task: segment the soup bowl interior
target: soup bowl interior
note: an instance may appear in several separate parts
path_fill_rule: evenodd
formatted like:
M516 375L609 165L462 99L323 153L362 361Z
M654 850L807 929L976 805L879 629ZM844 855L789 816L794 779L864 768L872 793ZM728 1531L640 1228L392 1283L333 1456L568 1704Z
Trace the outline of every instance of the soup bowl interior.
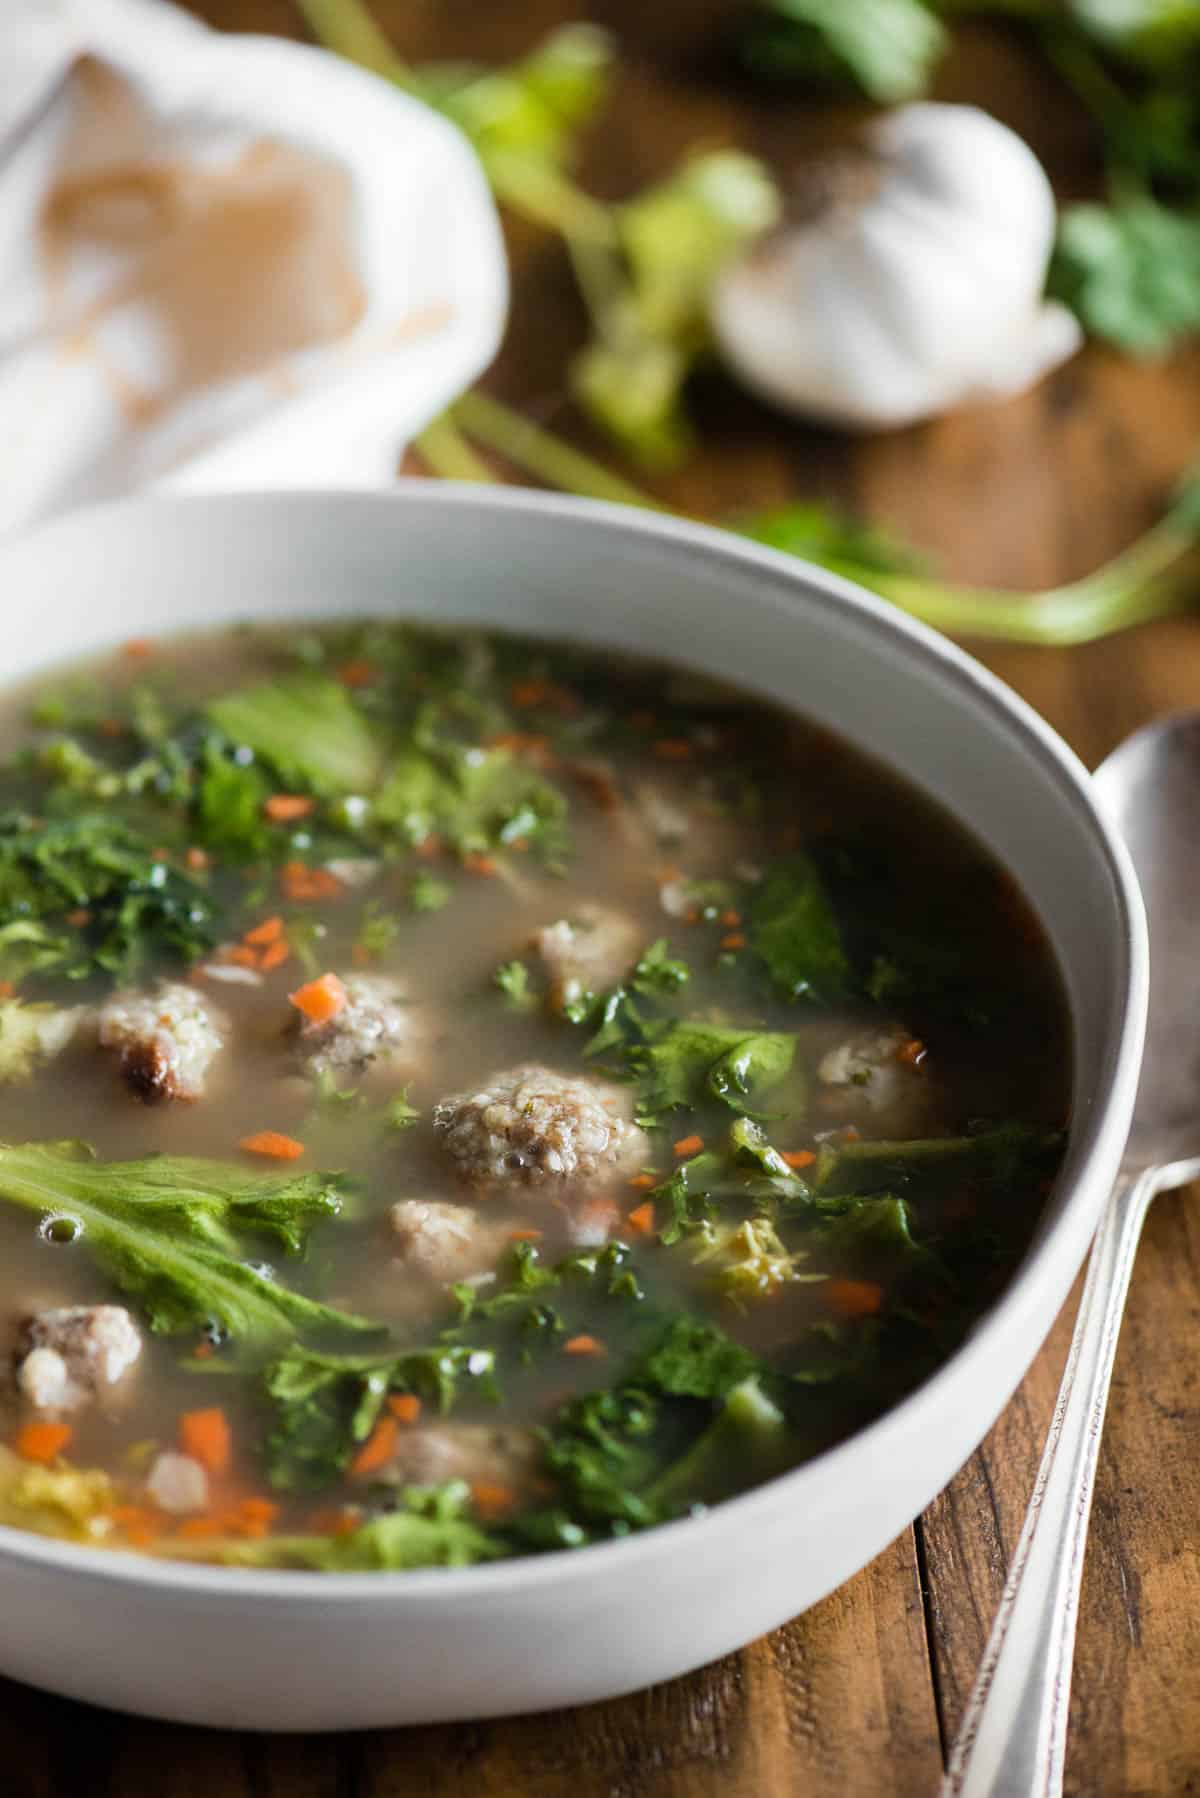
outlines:
M1060 963L1073 1030L1072 1122L1066 1160L1030 1251L1006 1291L941 1371L876 1423L798 1470L690 1520L573 1553L454 1571L334 1576L191 1567L74 1547L0 1528L0 1671L80 1698L176 1720L242 1728L350 1728L543 1708L607 1697L693 1668L798 1614L870 1560L926 1505L974 1449L1017 1384L1068 1292L1119 1164L1134 1100L1146 1004L1146 941L1139 896L1123 848L1095 807L1084 768L1030 710L961 652L836 577L701 527L573 501L413 482L394 495L304 494L145 500L76 515L3 549L5 670L12 681L124 640L236 621L376 615L497 628L653 656L724 678L832 729L938 801L1007 866L1040 916Z

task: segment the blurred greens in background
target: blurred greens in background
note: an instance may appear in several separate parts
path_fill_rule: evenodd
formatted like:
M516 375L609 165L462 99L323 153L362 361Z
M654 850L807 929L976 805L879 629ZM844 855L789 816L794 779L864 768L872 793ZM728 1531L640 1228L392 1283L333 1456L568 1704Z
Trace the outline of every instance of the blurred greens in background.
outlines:
M405 65L360 0L297 0L317 41L414 93L450 118L474 143L500 204L562 235L589 320L589 336L564 373L574 399L634 474L677 467L696 442L684 395L688 375L710 349L707 298L718 269L779 219L786 199L773 171L737 148L701 151L619 205L601 202L582 189L573 174L581 134L603 111L620 48L593 24L563 26L517 62L495 69L472 63ZM1103 197L1061 210L1048 290L1073 309L1087 333L1132 356L1162 355L1200 332L1200 0L761 0L748 13L733 50L745 74L768 85L789 84L808 102L850 91L884 107L926 96L959 22L976 16L1001 19L1053 68L1095 124L1105 169ZM1073 644L1190 606L1200 595L1200 466L1182 484L1160 524L1108 566L1071 585L1034 595L958 588L940 582L907 547L810 499L758 517L719 521L762 543L844 573L944 631L1044 644ZM428 428L414 447L431 473L466 480L497 480L493 454L541 483L591 497L654 507L640 488L493 398L474 390Z

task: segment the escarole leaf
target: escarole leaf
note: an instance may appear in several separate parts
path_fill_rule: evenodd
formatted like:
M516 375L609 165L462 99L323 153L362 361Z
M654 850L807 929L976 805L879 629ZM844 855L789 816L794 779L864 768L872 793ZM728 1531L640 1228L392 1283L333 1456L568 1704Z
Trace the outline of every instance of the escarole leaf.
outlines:
M140 1303L152 1331L167 1334L216 1326L252 1351L270 1347L300 1331L352 1336L378 1329L370 1320L336 1310L278 1283L271 1273L242 1256L252 1252L241 1236L272 1237L288 1254L300 1253L315 1222L338 1215L344 1190L341 1176L316 1173L252 1173L218 1161L162 1155L121 1162L98 1162L85 1144L61 1142L0 1145L0 1201L32 1210L69 1240L73 1233L120 1289Z
M247 748L286 778L322 793L343 794L369 790L378 778L382 756L371 725L340 683L316 673L301 670L211 700L206 715L235 746Z
M216 939L217 909L204 888L155 854L156 842L106 813L85 812L70 818L37 819L20 811L0 812L0 918L0 975L13 980L40 973L80 980L98 972L127 980L149 959L192 960L209 951ZM85 920L67 923L68 913L86 912Z
M748 1098L777 1084L789 1073L794 1059L795 1039L790 1033L760 1032L744 1028L678 1021L662 1021L644 1026L643 1039L626 1049L627 1066L640 1083L639 1118L645 1123L658 1122L669 1110L715 1097L737 1112L749 1112Z
M921 0L792 0L770 0L763 17L747 35L742 52L755 72L799 78L818 84L852 85L880 104L891 105L916 98L925 92L934 70L950 41L933 10Z
M806 855L795 855L773 867L756 891L750 913L750 939L753 950L766 967L776 987L785 997L832 1005L849 996L853 988L851 967L834 912L816 867Z

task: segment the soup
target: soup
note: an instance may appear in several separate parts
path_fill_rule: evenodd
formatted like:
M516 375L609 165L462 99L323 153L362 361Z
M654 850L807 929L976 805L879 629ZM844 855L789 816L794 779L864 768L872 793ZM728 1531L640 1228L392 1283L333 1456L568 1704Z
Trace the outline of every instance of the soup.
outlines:
M142 642L9 700L0 750L0 1324L6 1332L0 1405L0 1522L101 1545L238 1565L346 1569L457 1565L603 1540L694 1512L818 1454L892 1405L949 1355L1014 1272L1061 1158L1069 1075L1068 1021L1056 971L1039 927L1006 873L942 812L828 735L735 691L668 667L521 641L370 622Z

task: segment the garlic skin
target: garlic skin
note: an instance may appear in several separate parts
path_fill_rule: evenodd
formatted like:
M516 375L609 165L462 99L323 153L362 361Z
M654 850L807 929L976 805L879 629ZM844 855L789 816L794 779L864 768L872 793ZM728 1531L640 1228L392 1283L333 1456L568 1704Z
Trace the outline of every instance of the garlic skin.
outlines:
M1073 313L1041 297L1055 230L1055 202L1048 179L1031 149L1009 128L975 107L921 102L892 111L868 127L860 146L812 169L789 217L722 273L711 297L711 327L725 358L746 384L785 409L854 428L900 427L974 400L1022 392L1075 352L1084 336Z

